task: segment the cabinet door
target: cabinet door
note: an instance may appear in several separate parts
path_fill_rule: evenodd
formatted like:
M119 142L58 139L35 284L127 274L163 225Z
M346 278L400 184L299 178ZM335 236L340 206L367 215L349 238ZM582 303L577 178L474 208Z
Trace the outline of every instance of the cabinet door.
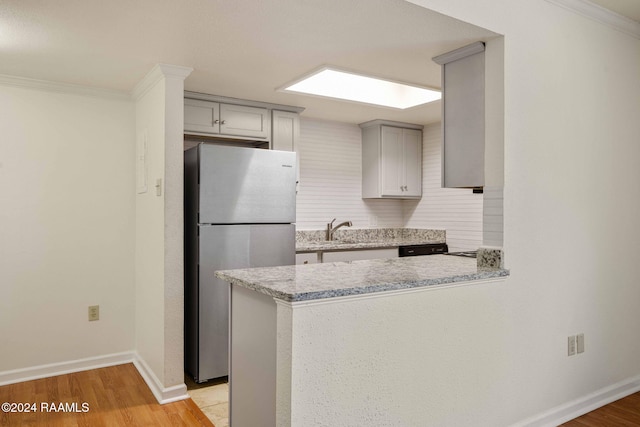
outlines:
M227 104L220 104L220 133L227 135L241 136L264 139L268 139L270 132L270 121L268 115L268 110L264 108L251 107Z
M314 252L310 253L300 253L296 254L296 264L298 265L309 264L314 264L318 262L318 254L317 252Z
M422 136L421 131L409 129L403 129L403 152L404 174L404 189L403 196L408 197L421 197L422 179Z
M299 116L297 113L272 110L272 130L271 149L275 150L290 151L297 151L297 142L299 138L300 131Z
M485 126L485 72L484 51L444 64L442 73L443 83L443 163L442 170L443 178L442 187L457 188L480 187L484 186Z
M297 148L300 132L300 123L299 114L291 112L272 110L272 132L270 148L273 150L289 151L298 152ZM298 153L296 156L296 182L297 184L296 191L299 191L300 175L300 157Z
M381 196L400 196L404 195L403 189L404 183L403 158L403 140L402 129L388 126L381 126Z
M184 128L185 132L210 133L218 134L220 130L219 123L219 108L220 104L212 102L199 100L185 99L184 102Z

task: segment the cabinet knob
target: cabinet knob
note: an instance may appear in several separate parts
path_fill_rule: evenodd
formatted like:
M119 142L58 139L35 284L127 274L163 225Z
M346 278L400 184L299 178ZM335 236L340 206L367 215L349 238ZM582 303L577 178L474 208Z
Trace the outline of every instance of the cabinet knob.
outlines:
M225 120L223 120L219 123L221 124L225 124Z
M310 262L308 261L304 261L303 265L304 264L308 264Z
M217 120L216 118L213 123L216 124L220 123L219 122L218 118Z

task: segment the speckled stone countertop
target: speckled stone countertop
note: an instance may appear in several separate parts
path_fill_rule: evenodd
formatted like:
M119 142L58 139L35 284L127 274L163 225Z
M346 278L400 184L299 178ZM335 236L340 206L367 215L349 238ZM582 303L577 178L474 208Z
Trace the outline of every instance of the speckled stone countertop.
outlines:
M508 276L510 271L500 268L478 268L475 259L443 255L370 260L289 266L216 271L216 276L232 284L242 286L288 302L306 301L344 296L367 294L385 291L424 287Z
M296 252L341 251L347 250L392 248L401 246L432 243L446 243L446 230L389 228L371 229L343 229L336 230L333 241L325 241L325 230L302 230L296 231Z

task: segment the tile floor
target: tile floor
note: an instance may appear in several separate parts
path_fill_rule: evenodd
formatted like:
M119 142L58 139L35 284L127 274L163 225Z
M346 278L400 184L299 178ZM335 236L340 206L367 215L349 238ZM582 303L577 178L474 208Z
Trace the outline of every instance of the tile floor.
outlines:
M228 383L225 381L211 381L201 384L195 383L192 378L186 376L185 381L188 393L191 398L202 411L211 421L215 427L229 427L228 412Z

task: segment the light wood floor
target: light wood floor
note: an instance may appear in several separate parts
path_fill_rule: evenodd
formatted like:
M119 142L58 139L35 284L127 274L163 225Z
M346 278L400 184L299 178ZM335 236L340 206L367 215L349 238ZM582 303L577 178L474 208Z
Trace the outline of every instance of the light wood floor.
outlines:
M640 426L640 392L614 402L561 425L567 427L615 427Z
M8 402L36 404L37 412L25 413L7 413L0 410L0 426L49 426L53 427L98 426L198 426L215 427L191 399L163 405L159 405L133 364L126 364L4 386L0 387L0 403ZM563 424L562 427L621 427L640 426L640 392L624 398ZM76 403L78 412L42 412L42 403L50 405L63 403ZM83 413L83 403L88 404L88 411Z
M132 363L117 366L87 371L9 385L0 387L0 404L7 402L36 404L37 412L25 413L6 413L0 410L0 426L49 426L53 427L96 426L214 426L191 399L163 405L159 404ZM58 409L60 403L76 404L77 412L68 413L60 412L45 412L41 410L43 404L56 405ZM88 411L82 412L87 406L83 407L83 403L88 404Z

